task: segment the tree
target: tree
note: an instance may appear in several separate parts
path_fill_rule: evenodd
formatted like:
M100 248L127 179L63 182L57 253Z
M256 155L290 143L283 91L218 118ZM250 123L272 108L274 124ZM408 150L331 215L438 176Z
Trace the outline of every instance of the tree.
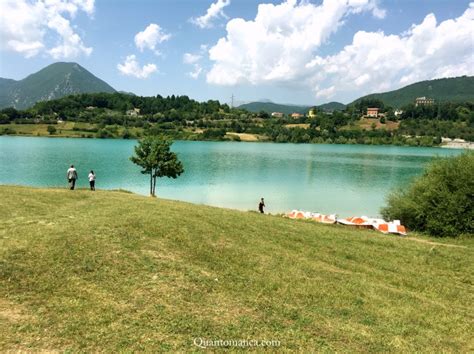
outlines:
M388 196L388 206L382 209L382 217L389 219L400 219L403 224L416 231L423 231L435 236L458 236L462 234L474 237L474 200L473 196L474 186L474 152L466 152L459 156L434 160L423 175L414 180L412 184L402 190L394 192Z
M150 174L150 195L155 197L156 177L163 177L176 178L184 172L182 164L175 153L170 151L172 141L162 136L151 136L140 140L138 145L135 148L135 155L130 158L132 162L142 167L141 174Z
M50 125L48 125L47 128L48 133L51 135L56 133L56 128L54 126Z

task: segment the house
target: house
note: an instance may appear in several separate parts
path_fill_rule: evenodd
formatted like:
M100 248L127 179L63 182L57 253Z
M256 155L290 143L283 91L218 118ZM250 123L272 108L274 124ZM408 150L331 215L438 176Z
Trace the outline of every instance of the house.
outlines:
M434 104L434 99L423 97L419 97L415 99L415 107L419 106L430 105Z
M138 108L133 108L135 109L127 110L126 114L130 116L138 116L140 112L140 109Z
M403 110L396 109L394 112L394 115L397 117L402 115L403 114Z
M299 113L292 113L291 116L293 119L298 119L304 117L304 115Z
M280 112L272 112L271 115L273 117L279 118L283 118L284 114Z
M311 108L308 113L309 118L316 118L317 114L317 112L315 108Z
M379 114L378 111L379 113L379 108L367 108L367 112L366 116L369 117L377 118Z

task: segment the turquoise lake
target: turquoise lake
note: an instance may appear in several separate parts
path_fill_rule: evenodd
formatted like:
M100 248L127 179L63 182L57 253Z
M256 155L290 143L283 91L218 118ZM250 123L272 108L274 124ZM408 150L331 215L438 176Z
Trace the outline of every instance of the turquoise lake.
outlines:
M460 154L462 150L431 148L384 146L304 144L294 144L178 141L172 145L184 165L185 173L177 179L160 179L157 183L157 193L159 197L243 210L256 210L260 197L264 197L267 205L266 211L272 213L300 209L316 212L335 213L341 216L363 215L378 216L387 194L392 189L405 186L414 177L422 173L424 166L436 156L450 156ZM11 184L44 187L67 187L66 171L70 164L75 164L79 174L78 187L88 187L87 174L92 169L97 173L97 189L123 189L147 195L150 181L147 176L141 174L139 167L129 161L136 140L71 139L61 138L13 137L2 136L0 140L0 184Z

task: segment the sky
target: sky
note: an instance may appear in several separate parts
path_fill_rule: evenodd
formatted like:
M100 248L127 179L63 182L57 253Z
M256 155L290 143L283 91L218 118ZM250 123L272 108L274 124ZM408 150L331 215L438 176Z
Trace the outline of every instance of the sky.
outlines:
M265 99L280 103L315 105L333 101L348 103L365 94L393 90L421 80L474 74L474 2L459 0L290 0L282 1L224 0L0 0L0 77L19 80L56 61L76 62L116 89L146 96L157 95L186 95L200 101L215 99L229 104L234 96L234 104Z

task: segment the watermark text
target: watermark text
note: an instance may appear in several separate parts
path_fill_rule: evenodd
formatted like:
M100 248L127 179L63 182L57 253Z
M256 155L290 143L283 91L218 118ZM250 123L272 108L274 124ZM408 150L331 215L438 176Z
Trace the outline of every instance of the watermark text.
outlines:
M280 347L281 344L279 340L275 340L273 339L269 340L249 339L209 339L198 337L193 339L193 344L198 347L203 349L217 347L236 347L240 348L255 347Z

